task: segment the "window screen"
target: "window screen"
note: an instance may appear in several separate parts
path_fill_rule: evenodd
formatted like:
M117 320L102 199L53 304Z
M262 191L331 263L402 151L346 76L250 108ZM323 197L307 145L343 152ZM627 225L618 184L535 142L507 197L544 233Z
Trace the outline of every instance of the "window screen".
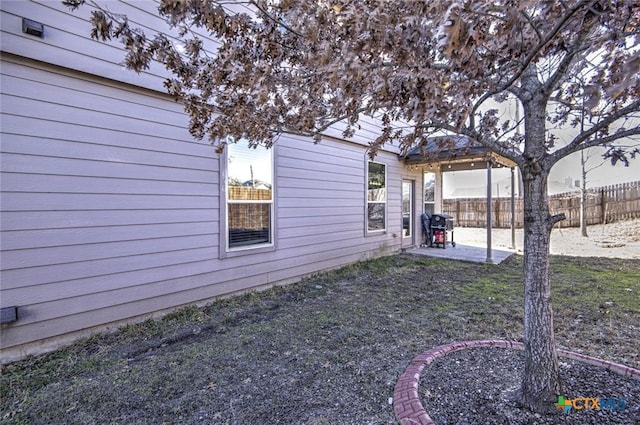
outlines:
M386 164L374 162L368 162L367 197L367 227L368 231L381 231L386 229L386 203L387 199L386 178Z
M261 147L251 148L241 142L237 144L228 144L227 149L227 212L228 248L231 249L271 244L273 240L273 165L272 150Z

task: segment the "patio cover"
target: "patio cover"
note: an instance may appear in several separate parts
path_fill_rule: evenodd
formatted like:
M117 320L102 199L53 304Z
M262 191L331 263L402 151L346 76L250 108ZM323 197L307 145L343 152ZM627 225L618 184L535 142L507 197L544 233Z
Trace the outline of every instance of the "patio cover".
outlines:
M447 135L428 138L426 145L414 147L401 157L407 164L418 165L429 165L434 169L442 172L455 171L477 170L486 167L487 175L487 251L486 263L493 263L491 230L492 231L491 219L492 213L491 171L494 166L511 168L511 214L512 248L515 249L515 184L514 169L516 165L513 161L494 152L464 135Z

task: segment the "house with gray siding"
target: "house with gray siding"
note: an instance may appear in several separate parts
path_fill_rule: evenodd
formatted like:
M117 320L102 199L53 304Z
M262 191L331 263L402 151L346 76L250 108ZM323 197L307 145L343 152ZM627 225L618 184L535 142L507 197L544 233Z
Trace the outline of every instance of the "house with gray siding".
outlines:
M238 143L219 156L207 142L194 140L187 130L188 118L180 106L163 91L164 70L155 65L140 75L122 68L122 49L89 39L89 7L72 13L57 0L2 0L1 15L0 267L0 306L3 312L0 333L0 353L3 362L52 349L78 338L165 313L187 305L203 305L220 296L295 282L303 276L369 258L393 253L421 243L419 216L423 210L424 168L403 163L392 146L380 152L373 162L367 156L367 144L378 134L375 123L367 121L353 139L342 140L339 129L328 132L319 145L304 137L283 134L272 150L250 150ZM167 30L152 1L123 0L110 3L110 10L127 14L131 20L150 29ZM436 190L435 203L442 201Z

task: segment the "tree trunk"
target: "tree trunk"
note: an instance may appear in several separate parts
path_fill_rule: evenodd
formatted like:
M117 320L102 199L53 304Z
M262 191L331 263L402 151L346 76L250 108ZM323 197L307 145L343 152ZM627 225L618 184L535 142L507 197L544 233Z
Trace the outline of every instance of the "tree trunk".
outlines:
M587 225L586 208L586 197L587 195L586 186L583 179L583 184L581 189L580 208L580 221L581 237L588 237Z
M586 180L587 176L586 166L586 162L584 154L584 149L581 152L581 174L582 172L580 207L580 223L581 235L588 238L587 227L586 207L587 208L586 202L587 190L586 186L587 182Z
M521 98L524 110L525 142L522 167L524 194L524 348L525 364L519 400L523 406L537 412L544 413L556 410L554 404L561 393L558 362L554 332L549 273L549 247L551 231L556 219L550 215L547 188L547 180L552 164L544 161L548 157L545 139L546 131L546 119L547 95L538 79L536 66L529 66L522 76L524 93L530 94Z
M525 367L520 396L521 403L526 407L537 412L547 412L556 410L553 405L561 391L553 322L549 273L549 251L550 235L554 220L549 211L547 189L547 181L548 173L539 169L525 170L524 176L524 321Z

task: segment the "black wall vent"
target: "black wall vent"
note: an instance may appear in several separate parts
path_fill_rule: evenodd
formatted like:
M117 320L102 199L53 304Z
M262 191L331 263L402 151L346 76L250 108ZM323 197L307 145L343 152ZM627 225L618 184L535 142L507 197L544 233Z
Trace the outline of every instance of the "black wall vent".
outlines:
M22 31L27 34L28 34L42 38L44 30L44 25L41 23L27 19L28 18L22 18Z
M18 307L14 306L12 307L5 307L0 309L0 324L5 324L14 322L18 320Z

